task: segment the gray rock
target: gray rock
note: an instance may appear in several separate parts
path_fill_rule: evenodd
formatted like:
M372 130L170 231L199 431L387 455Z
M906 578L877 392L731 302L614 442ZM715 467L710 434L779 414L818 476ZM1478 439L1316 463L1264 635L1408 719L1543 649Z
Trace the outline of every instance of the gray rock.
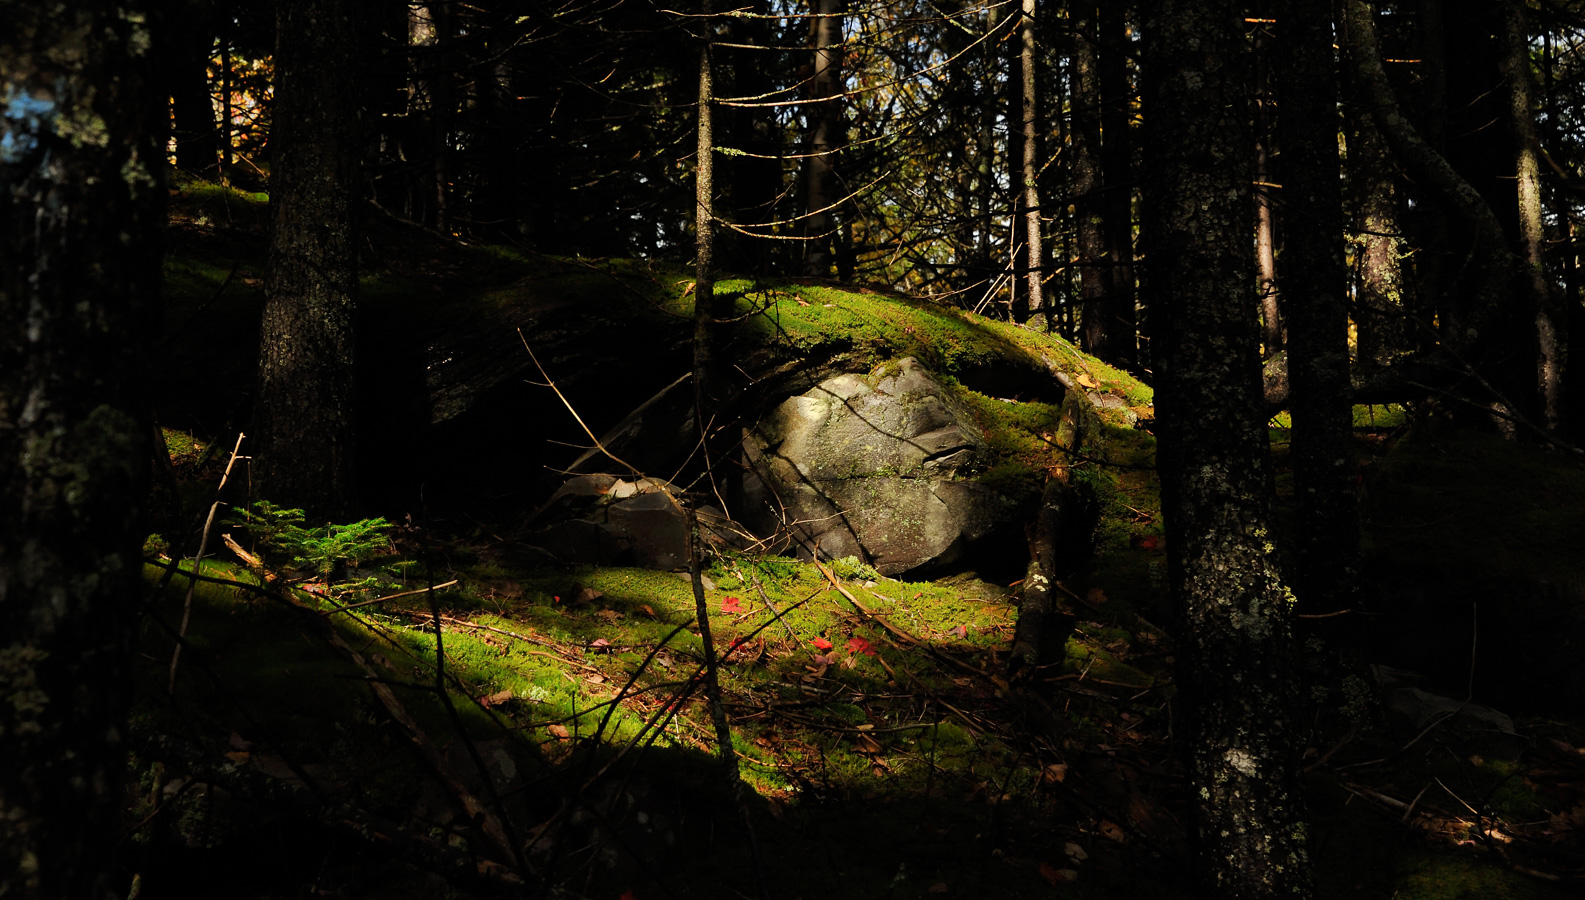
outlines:
M561 561L598 565L626 565L665 570L687 567L686 518L664 491L673 487L653 478L628 481L605 475L583 475L570 479L535 516L555 521L527 538L533 546ZM704 506L697 510L706 541L729 544L733 538L724 514L717 507Z
M906 358L868 376L842 374L782 403L745 436L744 448L753 473L746 481L744 518L762 534L779 534L782 549L794 544L805 557L813 553L826 558L859 557L887 576L948 566L960 560L968 546L1014 524L1027 498L1009 498L973 480L974 466L985 459L986 441L966 407L913 358Z

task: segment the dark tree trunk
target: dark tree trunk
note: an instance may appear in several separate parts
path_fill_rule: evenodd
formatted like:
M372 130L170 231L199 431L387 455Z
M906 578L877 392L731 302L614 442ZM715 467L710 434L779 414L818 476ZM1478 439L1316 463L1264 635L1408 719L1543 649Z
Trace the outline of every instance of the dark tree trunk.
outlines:
M1097 10L1092 3L1078 3L1072 9L1073 35L1071 112L1073 121L1071 187L1074 205L1081 316L1079 334L1081 348L1109 362L1113 357L1111 346L1115 328L1105 301L1109 292L1103 263L1106 255L1101 168L1102 140L1100 65L1096 24Z
M171 96L177 167L187 172L203 175L213 174L219 164L221 148L221 135L212 99L208 71L215 35L211 5L207 0L194 0L181 5L179 14L171 16L164 40L169 44L166 65L169 92Z
M150 31L144 10L121 3L78 3L56 9L42 3L0 2L0 84L6 85L8 109L0 124L0 405L0 896L22 900L83 900L125 896L110 870L119 836L124 729L129 700L132 619L140 595L141 515L151 431L138 385L134 353L154 316L159 275L167 104L148 73Z
M836 153L843 143L844 100L840 99L843 92L843 25L846 9L845 0L814 0L810 24L814 57L810 96L815 102L809 105L810 134L809 151L812 155L806 165L804 190L806 215L803 275L821 277L830 273L834 259L831 247L838 238L838 217L834 208L841 196L836 171Z
M1461 302L1438 309L1441 338L1454 350L1464 355L1471 352L1506 305L1513 279L1513 260L1505 242L1502 226L1483 196L1417 131L1400 109L1395 94L1384 72L1380 47L1369 6L1361 0L1341 0L1345 71L1360 104L1367 109L1397 162L1416 183L1430 193L1429 200L1451 213L1469 237L1467 276Z
M353 87L358 75L351 0L279 0L271 194L274 217L267 268L254 427L255 488L271 501L332 518L346 515L353 505L354 420L353 319L357 280L356 219L358 151L358 105Z
M1102 305L1111 328L1105 359L1128 370L1138 366L1136 301L1133 268L1133 225L1131 164L1133 151L1130 124L1133 94L1129 81L1127 62L1128 27L1122 2L1101 3L1100 26L1102 129L1102 160L1104 236L1106 248L1106 295Z
M1178 661L1180 695L1186 705L1195 875L1201 896L1218 898L1307 897L1312 891L1304 804L1300 793L1289 596L1278 572L1269 532L1270 470L1260 376L1258 323L1253 316L1255 263L1249 228L1252 137L1241 5L1230 0L1166 0L1147 5L1143 110L1146 126L1147 257L1150 267L1159 446L1171 593L1180 617Z
M1312 0L1286 0L1280 15L1278 66L1280 93L1278 131L1285 158L1282 194L1285 226L1285 246L1281 282L1288 320L1288 367L1291 389L1298 567L1292 580L1300 603L1310 613L1332 612L1352 606L1358 575L1359 537L1356 490L1357 474L1353 459L1349 343L1339 158L1337 152L1337 86L1330 5Z

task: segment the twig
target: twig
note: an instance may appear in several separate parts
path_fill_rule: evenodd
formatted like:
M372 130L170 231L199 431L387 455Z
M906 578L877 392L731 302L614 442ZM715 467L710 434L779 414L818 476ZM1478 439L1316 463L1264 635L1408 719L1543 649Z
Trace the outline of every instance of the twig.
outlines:
M476 768L489 796L496 818L493 823L487 814L476 819L487 836L506 852L521 873L527 873L528 869L521 855L511 822L489 769L479 753L477 746L468 734L446 687L443 635L438 601L432 586L425 591L435 624L436 679L435 688L457 733ZM499 834L492 833L492 828L499 830Z
M181 652L189 623L193 600L196 588L196 581L190 580L184 602L184 608L178 631L180 639L174 647L170 665L167 692L173 695ZM199 569L207 548L210 531L221 502L218 498L210 507L202 532L199 547L193 565L195 574ZM221 494L231 471L239 456L240 446L246 434L240 432L221 480L216 490L217 497Z
M331 603L332 609L322 612L321 615L326 616L332 615L338 612L344 612L391 600L441 589L456 585L459 580L453 580L426 588L405 591L368 600L353 604L342 606Z

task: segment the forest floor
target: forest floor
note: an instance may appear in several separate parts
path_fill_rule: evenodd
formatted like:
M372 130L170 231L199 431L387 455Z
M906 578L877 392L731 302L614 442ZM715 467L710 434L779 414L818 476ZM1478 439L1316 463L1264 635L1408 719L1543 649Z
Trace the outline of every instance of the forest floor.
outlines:
M529 884L568 897L1170 897L1187 896L1184 782L1175 746L1172 617L1166 603L1159 503L1149 469L1116 470L1089 568L1064 582L1061 607L1074 626L1058 663L1009 682L1006 657L1017 615L1017 586L965 574L919 584L885 578L861 565L717 552L703 572L720 685L745 794L728 788L701 677L703 646L685 573L537 564L504 518L464 508L334 531L276 520L221 528L263 564L222 553L191 579L195 511L207 511L236 433L234 388L247 382L262 260L260 200L194 187L175 206L167 291L175 297L161 411L172 462L166 500L182 512L149 548L151 601L141 622L126 865L144 898L222 895L242 898L516 896ZM1420 723L1395 712L1366 667L1307 650L1303 687L1311 717L1305 765L1321 897L1574 897L1585 883L1585 716L1573 684L1582 576L1571 552L1584 541L1585 471L1551 453L1375 406L1356 415L1372 590L1361 606L1366 660L1420 673L1422 694L1453 697L1455 711ZM441 303L479 285L481 252L391 228L367 266L366 287L398 304ZM1514 734L1465 714L1470 700L1510 713ZM1150 463L1150 441L1116 441L1113 462ZM1280 468L1287 441L1281 418L1271 432ZM1534 619L1554 607L1565 611L1555 626Z

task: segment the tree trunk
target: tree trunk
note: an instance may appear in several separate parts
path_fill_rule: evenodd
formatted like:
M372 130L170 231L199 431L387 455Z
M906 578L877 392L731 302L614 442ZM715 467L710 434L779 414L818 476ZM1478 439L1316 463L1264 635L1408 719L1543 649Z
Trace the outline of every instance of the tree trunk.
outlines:
M1020 23L1022 158L1021 170L1025 257L1027 272L1026 301L1036 327L1046 330L1052 329L1053 322L1043 285L1045 259L1039 184L1039 130L1036 58L1036 0L1022 0L1022 17Z
M356 222L358 151L358 104L353 88L358 76L351 0L280 0L277 7L276 98L271 196L274 216L267 264L254 428L255 488L271 501L325 517L343 517L353 507L354 421L353 319L357 282Z
M1106 295L1102 305L1111 330L1107 344L1107 361L1131 371L1138 367L1136 302L1133 266L1132 154L1134 145L1131 138L1132 96L1127 67L1128 25L1122 2L1101 3L1100 26L1102 129L1102 166L1104 237L1106 248Z
M829 275L833 264L832 244L838 237L838 218L833 208L840 198L834 156L844 142L843 133L843 28L846 0L813 0L810 24L814 56L809 115L811 132L809 158L805 171L805 236L803 275L821 277Z
M1418 132L1401 111L1385 74L1370 8L1361 0L1341 0L1345 67L1349 80L1400 164L1415 182L1432 192L1432 198L1457 217L1472 236L1469 300L1455 309L1443 310L1441 336L1455 352L1472 350L1492 322L1504 309L1512 281L1513 261L1504 241L1503 228L1484 198Z
M1257 111L1256 122L1256 144L1255 237L1257 268L1257 289L1262 326L1263 357L1269 359L1282 351L1284 344L1276 266L1276 226L1273 196L1275 179L1272 170L1274 134L1273 129L1270 65L1267 58L1270 54L1270 42L1267 24L1257 24L1255 35Z
M8 0L0 3L0 83L8 92L0 139L0 896L22 900L95 900L126 895L111 869L120 836L125 719L130 699L132 619L140 596L141 514L151 432L133 358L157 312L168 106L150 76L150 32L145 11L132 4L100 2L56 6Z
M1515 137L1520 265L1534 318L1537 345L1536 378L1546 430L1555 436L1562 431L1564 407L1562 392L1567 356L1566 311L1546 275L1542 255L1544 237L1540 184L1536 149L1538 145L1531 94L1529 41L1524 3L1519 0L1505 0L1504 74L1508 83L1512 128Z
M1106 254L1101 164L1102 144L1100 64L1096 26L1097 9L1093 4L1080 2L1071 8L1074 41L1070 79L1071 86L1072 146L1071 190L1073 194L1081 318L1079 330L1080 344L1085 351L1110 362L1114 325L1105 301L1109 292L1104 265Z
M1368 372L1388 365L1413 349L1415 332L1406 306L1397 192L1386 147L1368 113L1359 112L1354 104L1345 105L1349 199L1354 235L1357 309L1356 314L1357 344L1356 359L1360 368Z
M1300 792L1289 595L1280 578L1269 532L1271 479L1260 376L1258 323L1253 316L1255 263L1249 229L1252 139L1241 5L1230 0L1166 0L1148 5L1144 27L1146 155L1147 251L1155 300L1152 310L1159 448L1171 592L1180 617L1178 673L1188 724L1184 743L1189 762L1195 878L1201 896L1223 898L1308 897L1312 892L1305 809Z
M181 5L180 14L172 17L165 40L170 45L166 65L176 147L176 163L178 168L197 175L212 175L219 162L221 148L220 135L209 84L208 67L214 39L213 17L209 0L194 0Z
M696 422L703 437L709 423L708 411L717 409L719 397L716 389L714 259L715 246L714 183L714 95L710 40L711 3L705 0L703 7L706 36L700 46L698 101L696 129L696 197L695 220L696 233L695 304L693 351L693 372ZM710 449L706 440L706 455Z
M1359 563L1359 529L1352 441L1352 413L1346 280L1343 258L1342 202L1337 141L1337 88L1330 5L1307 0L1287 0L1280 15L1279 51L1280 105L1277 130L1285 158L1282 192L1286 240L1281 283L1289 320L1288 365L1292 394L1292 457L1296 499L1297 569L1292 580L1300 603L1311 614L1351 608L1356 593Z

